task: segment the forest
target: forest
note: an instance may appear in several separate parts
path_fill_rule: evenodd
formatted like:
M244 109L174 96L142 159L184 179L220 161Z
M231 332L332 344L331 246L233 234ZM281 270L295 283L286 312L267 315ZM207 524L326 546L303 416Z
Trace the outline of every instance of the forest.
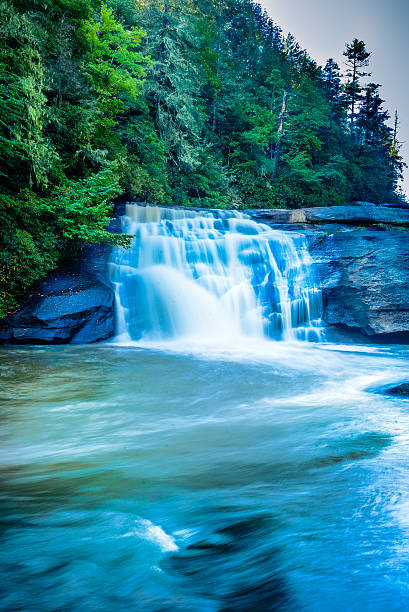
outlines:
M370 82L370 52L359 38L345 45L343 67L331 59L321 68L290 34L285 39L279 26L252 0L0 0L0 114L0 317L12 312L32 286L63 260L70 260L85 243L126 241L126 237L110 234L105 228L112 214L112 203L119 199L171 205L219 208L257 208L337 205L352 201L391 202L400 198L398 186L404 164L399 152L397 114L394 128L380 94L380 84Z

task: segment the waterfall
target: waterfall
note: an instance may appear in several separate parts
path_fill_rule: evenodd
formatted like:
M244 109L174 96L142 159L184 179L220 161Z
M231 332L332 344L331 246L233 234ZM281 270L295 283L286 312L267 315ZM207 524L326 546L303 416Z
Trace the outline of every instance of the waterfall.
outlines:
M312 263L304 236L275 229L253 221L246 215L233 211L199 211L128 204L122 222L122 232L134 236L131 248L116 247L109 265L109 274L116 291L117 337L118 342L177 340L183 338L226 344L245 338L294 341L295 340L320 340L321 292L317 286Z

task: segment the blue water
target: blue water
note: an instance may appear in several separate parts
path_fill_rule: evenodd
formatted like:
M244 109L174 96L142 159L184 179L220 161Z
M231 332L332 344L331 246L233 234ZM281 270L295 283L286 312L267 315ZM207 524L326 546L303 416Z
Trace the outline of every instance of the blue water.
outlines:
M311 611L406 611L409 599L409 402L375 393L376 388L407 377L409 347L348 347L268 342L232 348L153 349L118 346L4 348L0 350L1 395L1 543L0 554L1 610L6 611L218 611L300 610Z

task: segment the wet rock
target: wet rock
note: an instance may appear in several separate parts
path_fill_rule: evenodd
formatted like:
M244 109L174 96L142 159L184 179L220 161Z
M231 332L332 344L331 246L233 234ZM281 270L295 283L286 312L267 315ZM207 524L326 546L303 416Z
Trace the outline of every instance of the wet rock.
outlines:
M409 399L409 382L405 382L400 384L396 386L390 387L384 390L383 392L388 395L396 396L401 397L408 399Z
M112 248L108 243L86 246L76 261L67 268L62 268L49 276L45 281L34 288L33 294L26 299L18 313L0 321L0 344L65 344L69 343L84 344L105 340L114 335L115 323L114 291L107 279L106 270ZM120 215L125 214L125 203L118 203L115 207L114 215L107 229L112 233L121 233Z
M30 296L23 305L22 309L16 314L3 321L0 331L0 342L15 344L38 344L91 343L107 339L114 334L114 296L113 289L107 284L92 274L84 272L60 272L53 275L38 287L36 293Z
M354 201L347 204L350 206L368 206L373 207L377 206L377 204L372 202L362 201Z
M392 208L409 209L409 203L401 201L402 202L387 203L383 203L378 206L380 206Z

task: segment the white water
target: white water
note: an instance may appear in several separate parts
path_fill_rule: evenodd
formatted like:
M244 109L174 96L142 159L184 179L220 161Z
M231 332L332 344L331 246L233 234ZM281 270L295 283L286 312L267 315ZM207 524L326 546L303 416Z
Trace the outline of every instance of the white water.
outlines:
M320 340L321 294L317 286L312 262L303 236L273 229L266 225L260 224L237 212L212 211L208 212L128 204L122 223L122 232L135 236L131 249L117 248L111 258L109 273L116 290L117 330L117 341L123 343L138 342L189 341L226 346L243 341L282 340Z

